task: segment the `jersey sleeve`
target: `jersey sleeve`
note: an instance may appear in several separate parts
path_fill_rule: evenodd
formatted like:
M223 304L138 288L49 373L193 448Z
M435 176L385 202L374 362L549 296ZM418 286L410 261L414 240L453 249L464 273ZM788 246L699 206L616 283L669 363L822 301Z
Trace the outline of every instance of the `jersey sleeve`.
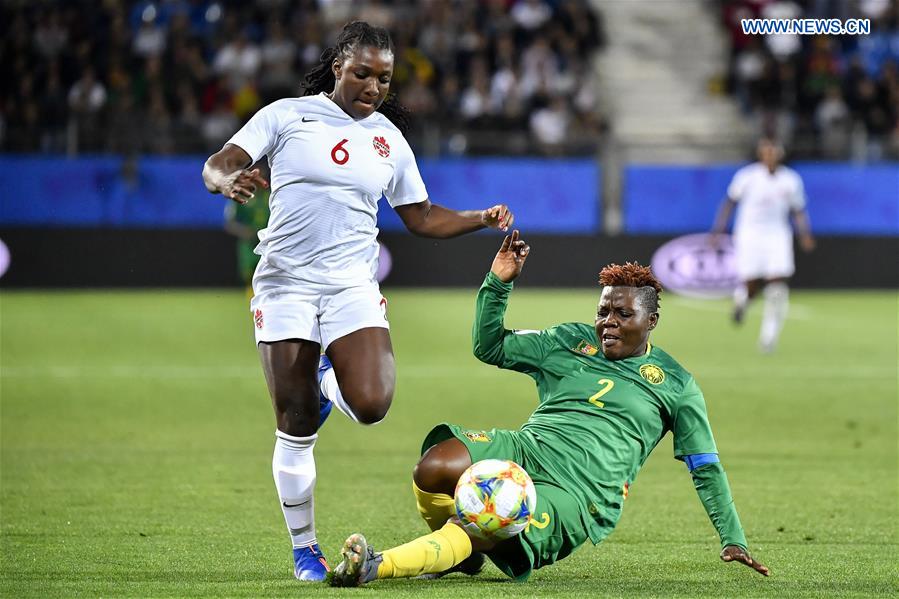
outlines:
M528 330L516 331L505 329L503 321L509 295L513 287L512 283L505 283L489 272L478 293L475 319L472 332L473 350L476 357L483 362L503 368L526 373L536 378L540 371L540 366L552 343L549 331L532 331Z
M250 156L252 163L256 163L261 157L269 153L274 147L279 133L281 122L281 113L277 101L260 109L227 143L236 145L243 149Z
M792 192L789 201L791 209L795 211L803 210L806 205L806 198L803 181L802 180L798 173L792 172L793 178Z
M745 192L746 182L747 177L744 169L740 169L734 176L727 189L727 194L728 198L735 202L739 202Z
M396 144L398 153L395 172L384 194L391 207L421 202L428 199L428 193L418 168L414 154L405 138L400 135L400 143Z
M707 415L706 407L703 395L694 379L690 377L675 405L672 416L672 427L674 439L674 457L682 460L686 455L708 453L718 453Z

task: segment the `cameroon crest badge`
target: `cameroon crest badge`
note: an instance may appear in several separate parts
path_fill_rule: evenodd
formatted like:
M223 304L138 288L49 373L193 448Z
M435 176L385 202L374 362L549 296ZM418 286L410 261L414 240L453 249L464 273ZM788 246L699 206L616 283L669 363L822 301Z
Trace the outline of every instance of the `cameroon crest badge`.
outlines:
M653 364L645 364L640 367L639 372L642 377L650 383L654 385L658 385L665 381L665 373L661 368Z

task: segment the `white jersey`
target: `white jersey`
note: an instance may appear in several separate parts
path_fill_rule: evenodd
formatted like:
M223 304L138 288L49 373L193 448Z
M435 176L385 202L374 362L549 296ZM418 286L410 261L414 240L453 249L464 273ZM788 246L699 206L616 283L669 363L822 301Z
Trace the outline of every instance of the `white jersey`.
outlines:
M735 175L727 190L728 197L737 203L737 213L734 228L734 237L738 239L744 237L758 239L768 237L792 237L792 230L789 217L791 211L804 209L805 205L805 195L802 180L795 171L785 166L779 166L773 175L763 163L759 162L741 168Z
M381 113L376 112L364 119L355 120L324 94L279 100L261 109L228 142L244 149L254 163L266 154L271 171L270 217L268 227L260 231L256 253L262 256L255 278L286 276L311 282L334 282L373 279L377 266L377 203L383 194L392 207L424 201L428 197L411 148L399 130Z

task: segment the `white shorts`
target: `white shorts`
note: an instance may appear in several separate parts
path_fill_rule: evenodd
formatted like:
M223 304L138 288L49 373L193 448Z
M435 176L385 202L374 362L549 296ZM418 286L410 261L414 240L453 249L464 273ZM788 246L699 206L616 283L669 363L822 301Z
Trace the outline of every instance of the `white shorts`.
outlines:
M792 235L777 235L749 236L736 236L734 242L736 258L736 268L740 280L787 278L795 273Z
M286 277L266 277L254 282L254 296L250 304L254 327L256 343L279 341L289 339L302 339L318 342L324 350L335 340L357 330L372 327L389 328L386 311L387 301L381 294L377 282L369 280L356 283L326 284L308 282Z

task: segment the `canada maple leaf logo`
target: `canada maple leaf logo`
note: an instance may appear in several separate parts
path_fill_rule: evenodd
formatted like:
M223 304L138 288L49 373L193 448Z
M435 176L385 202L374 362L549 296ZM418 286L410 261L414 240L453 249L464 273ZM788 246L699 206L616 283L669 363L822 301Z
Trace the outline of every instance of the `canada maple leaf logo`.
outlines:
M388 157L390 153L390 147L386 140L383 136L377 136L373 138L373 145L375 149L381 157Z

